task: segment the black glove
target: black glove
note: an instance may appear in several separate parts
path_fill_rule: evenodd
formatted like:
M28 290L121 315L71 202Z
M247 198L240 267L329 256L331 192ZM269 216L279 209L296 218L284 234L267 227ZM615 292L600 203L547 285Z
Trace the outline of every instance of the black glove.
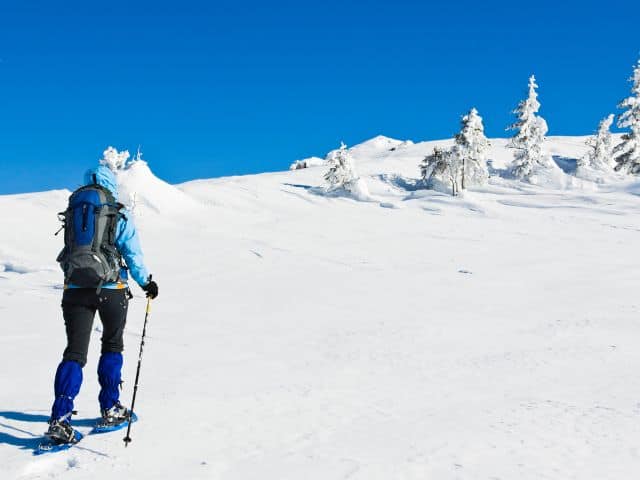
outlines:
M155 299L158 295L158 286L156 282L151 280L141 288L148 294L146 296L152 299Z

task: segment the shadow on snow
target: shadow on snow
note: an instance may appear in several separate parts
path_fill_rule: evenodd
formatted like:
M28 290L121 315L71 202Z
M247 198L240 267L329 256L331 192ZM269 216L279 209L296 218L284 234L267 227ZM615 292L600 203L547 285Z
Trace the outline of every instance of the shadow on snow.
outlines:
M43 435L50 417L48 415L11 411L0 411L0 418L10 421L36 423L42 423L42 433L35 434L31 432L17 427L4 422L0 422L0 427L6 431L0 431L0 445L4 444L18 447L22 449L35 449L42 440ZM86 418L72 421L74 426L93 427L96 422L96 418ZM12 435L13 432L29 436L28 437Z
M573 158L559 156L557 155L552 155L553 160L564 173L568 175L575 175L577 168L577 159Z

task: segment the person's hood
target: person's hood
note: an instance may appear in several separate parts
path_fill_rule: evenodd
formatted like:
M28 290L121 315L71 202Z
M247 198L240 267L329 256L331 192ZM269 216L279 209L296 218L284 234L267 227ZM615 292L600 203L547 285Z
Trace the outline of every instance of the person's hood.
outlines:
M84 175L84 185L90 185L96 183L104 187L110 191L117 200L118 196L118 188L116 176L110 168L104 165L100 165L100 166L87 170Z

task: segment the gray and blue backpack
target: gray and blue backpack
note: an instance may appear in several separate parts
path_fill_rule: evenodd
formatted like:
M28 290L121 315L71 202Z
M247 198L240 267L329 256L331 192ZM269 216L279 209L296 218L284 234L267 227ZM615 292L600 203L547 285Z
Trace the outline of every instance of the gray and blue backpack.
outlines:
M104 284L118 281L123 261L115 245L117 224L122 215L121 211L124 206L116 201L112 193L100 185L96 183L79 188L70 196L67 210L58 214L65 230L64 239L65 244L57 259L65 275L65 284L77 287L96 288L98 293Z

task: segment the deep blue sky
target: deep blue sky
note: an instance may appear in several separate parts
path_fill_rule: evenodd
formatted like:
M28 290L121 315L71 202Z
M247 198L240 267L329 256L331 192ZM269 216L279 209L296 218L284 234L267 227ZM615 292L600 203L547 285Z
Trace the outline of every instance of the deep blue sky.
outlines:
M154 173L173 183L200 178L284 169L295 159L325 153L343 141L354 144L379 134L416 141L449 137L457 131L460 115L474 105L484 117L488 136L505 136L504 127L512 121L510 112L525 92L528 75L535 72L540 86L541 113L548 121L551 135L589 134L629 91L627 80L640 52L639 1L571 2L541 0L537 2L447 1L435 6L425 1L273 1L71 2L0 0L0 194L76 186L85 168L94 165L107 144L134 151L140 143Z

